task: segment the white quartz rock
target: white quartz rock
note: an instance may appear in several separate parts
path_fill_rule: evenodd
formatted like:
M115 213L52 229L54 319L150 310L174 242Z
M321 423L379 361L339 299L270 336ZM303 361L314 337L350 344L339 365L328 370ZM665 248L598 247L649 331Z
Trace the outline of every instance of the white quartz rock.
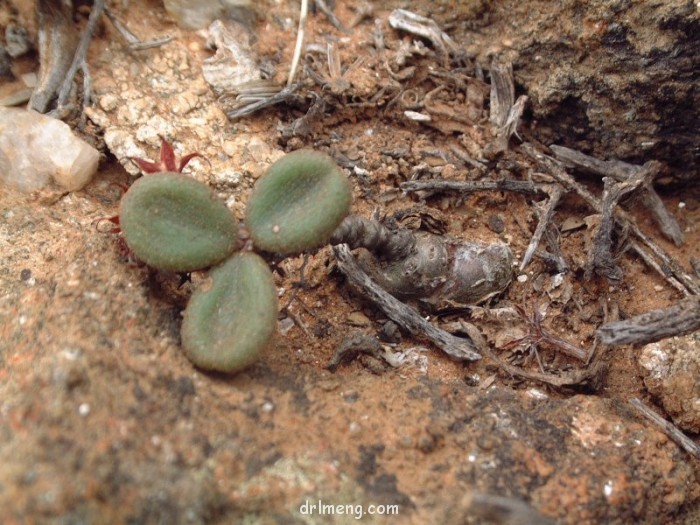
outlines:
M51 180L69 191L79 190L89 182L97 170L99 158L98 151L81 139L75 136L69 126L63 122L32 111L16 108L0 108L0 183L27 192L40 189L48 184Z

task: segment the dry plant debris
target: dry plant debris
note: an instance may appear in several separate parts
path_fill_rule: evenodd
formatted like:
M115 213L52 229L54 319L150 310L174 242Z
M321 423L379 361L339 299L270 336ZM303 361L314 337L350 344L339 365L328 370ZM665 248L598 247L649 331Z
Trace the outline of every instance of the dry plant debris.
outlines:
M685 271L678 250L656 241L637 209L625 212L630 194L650 209L663 235L680 245L684 231L653 188L653 178L665 169L653 161L640 166L593 158L571 149L539 146L523 118L527 97L516 97L511 63L502 59L483 66L449 35L454 28L403 8L391 12L362 4L349 7L315 2L323 15L298 16L287 5L270 23L270 35L256 27L255 39L231 21L215 22L206 30L212 49L208 50L201 35L160 24L154 36L160 47L135 44L133 34L115 21L129 13L106 10L114 27L128 42L121 48L106 48L79 64L87 80L89 61L95 105L85 113L103 131L108 150L133 171L129 157L146 157L160 145L160 136L177 137L176 152L198 151L210 162L192 158L188 175L212 186L238 220L243 218L247 191L266 168L287 151L312 146L328 152L342 167L354 186L357 213L334 234L333 246L305 256L299 282L299 261L279 260L273 273L288 323L279 344L284 354L267 354L262 365L229 382L197 375L197 396L216 401L222 409L243 404L233 418L244 434L277 422L276 404L310 421L318 409L308 407L342 385L342 403L360 402L365 411L377 409L393 394L433 406L426 432L417 439L415 465L435 453L447 474L476 486L483 477L478 458L458 472L452 469L454 446L459 458L488 456L495 445L486 443L473 453L459 433L475 418L492 418L492 433L504 438L514 452L497 447L490 460L507 474L506 458L527 458L536 477L526 477L540 491L533 499L548 515L563 517L553 505L568 509L565 497L596 491L595 517L606 518L623 504L609 499L608 488L581 485L540 451L541 446L567 446L539 427L535 404L585 408L564 426L588 457L613 431L597 426L600 413L617 424L628 452L637 436L677 468L666 492L687 502L692 500L688 470L677 451L651 431L616 414L614 405L596 396L568 396L572 390L595 391L616 381L608 373L625 367L612 345L689 333L697 328L698 281ZM477 308L444 294L394 293L362 264L367 252L382 265L410 254L421 238L433 238L448 251L465 244L507 245L516 264L493 263L508 277L478 297L486 302ZM384 440L387 435L354 421L350 428L364 462L356 478L365 490L383 490L408 507L425 494L384 470L406 460L403 451L383 453L367 440ZM295 450L281 439L268 443L272 459L266 464L246 464L252 475L236 473L229 483L216 471L211 477L241 506L256 513L270 501L254 506L250 493L274 494L268 485L283 476L277 469L300 467L282 458ZM534 520L542 518L530 508L500 490L503 478L469 500L486 514ZM142 309L162 311L164 304L184 305L193 285L174 293L168 277L149 275L137 300ZM399 381L415 379L386 348L407 353L417 340L428 342L462 365L429 353L419 379L398 393ZM389 384L381 402L361 399L370 374L358 373L354 363L337 367L355 354L370 354L365 366ZM532 413L501 404L499 384L505 382L522 398L532 399ZM304 19L299 69L292 67L291 29L282 21ZM116 270L114 280L126 290L144 269ZM603 188L572 176L582 170L607 177ZM103 211L110 194L104 184L96 190L104 205L88 210L87 220ZM375 336L390 323L399 334L385 346ZM478 395L465 396L465 369L478 385ZM143 362L125 361L121 368L153 375ZM329 363L335 374L317 381L318 363ZM672 305L640 316L629 315L664 301ZM230 468L240 458L223 458L215 442L215 459ZM444 275L426 288L442 291ZM331 462L312 466L327 473L335 468ZM640 259L662 278L646 276ZM505 433L517 429L523 439L508 440ZM604 477L599 460L586 466ZM427 495L444 480L432 476ZM314 425L338 420L324 413ZM643 469L630 454L623 463ZM404 423L398 416L391 421L392 432ZM275 401L258 399L262 387ZM524 391L529 381L548 385ZM656 285L659 298L644 292ZM313 444L331 448L330 439ZM222 426L211 435L228 435ZM290 387L265 386L278 381ZM677 303L677 292L689 297ZM416 281L413 291L427 287Z

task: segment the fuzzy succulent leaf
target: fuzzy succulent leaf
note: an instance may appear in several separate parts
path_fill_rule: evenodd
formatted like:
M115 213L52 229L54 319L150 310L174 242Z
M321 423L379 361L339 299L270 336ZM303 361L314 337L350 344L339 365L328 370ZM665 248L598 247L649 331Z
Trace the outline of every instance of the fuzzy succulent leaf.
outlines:
M185 311L181 332L182 344L188 358L197 366L203 369L230 373L239 371L256 360L260 352L270 341L276 330L278 308L277 293L269 267L261 257L251 252L242 252L236 254L210 272L211 285L194 292Z
M182 174L166 172L144 176L136 181L125 194L120 205L119 222L127 244L137 257L149 265L158 269L179 272L187 272L209 267L222 261L240 246L237 224L231 213L206 185Z
M256 248L285 255L297 253L320 246L328 240L335 229L349 212L352 199L351 188L346 178L333 160L323 153L306 150L298 150L283 157L272 165L254 186L247 208L246 224Z

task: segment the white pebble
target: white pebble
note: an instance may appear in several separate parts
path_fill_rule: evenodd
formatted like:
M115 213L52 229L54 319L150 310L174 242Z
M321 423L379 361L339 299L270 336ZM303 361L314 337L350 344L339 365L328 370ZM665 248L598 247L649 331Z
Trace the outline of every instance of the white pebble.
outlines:
M73 134L69 126L61 121L35 112L16 108L0 108L0 182L24 192L30 192L43 188L52 180L69 191L79 190L89 182L97 170L99 158L99 154L97 150Z

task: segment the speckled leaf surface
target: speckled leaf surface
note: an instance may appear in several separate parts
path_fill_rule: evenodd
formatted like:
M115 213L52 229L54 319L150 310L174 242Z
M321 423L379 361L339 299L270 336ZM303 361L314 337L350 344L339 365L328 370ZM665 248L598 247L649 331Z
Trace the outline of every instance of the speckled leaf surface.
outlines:
M224 203L219 200L207 186L189 177L176 173L159 173L142 177L131 186L123 198L120 207L120 225L127 243L136 256L151 266L163 270L182 272L192 271L209 267L223 260L240 246L237 224Z
M185 311L181 334L183 347L188 358L200 368L230 373L241 370L256 360L261 350L268 344L276 330L278 309L277 294L270 269L261 257L253 253L246 252L237 254L210 272L211 283L193 294Z
M349 212L352 199L352 193L347 179L332 159L323 153L306 150L298 150L287 155L274 163L255 185L247 208L246 223L256 247L267 251L283 254L298 253L321 245L328 240L337 226Z

